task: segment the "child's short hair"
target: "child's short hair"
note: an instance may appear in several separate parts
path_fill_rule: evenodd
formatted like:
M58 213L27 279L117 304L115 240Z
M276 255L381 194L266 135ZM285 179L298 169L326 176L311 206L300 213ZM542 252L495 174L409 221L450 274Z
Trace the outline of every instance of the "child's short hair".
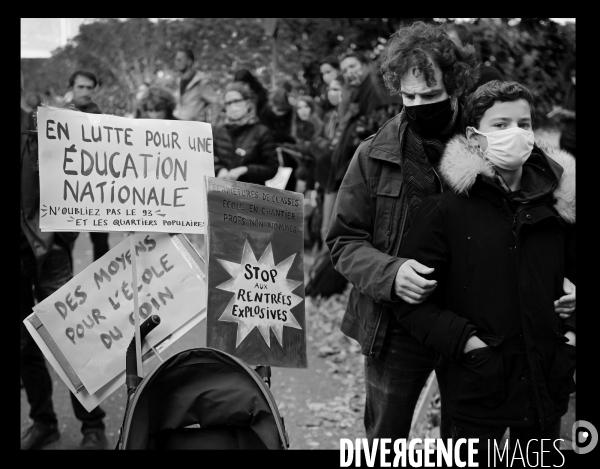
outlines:
M515 101L521 99L525 99L529 104L533 114L533 109L534 99L532 94L525 86L513 81L505 81L493 80L476 89L467 99L463 111L463 131L469 126L476 128L479 127L481 119L486 111L493 106L496 101L502 102Z

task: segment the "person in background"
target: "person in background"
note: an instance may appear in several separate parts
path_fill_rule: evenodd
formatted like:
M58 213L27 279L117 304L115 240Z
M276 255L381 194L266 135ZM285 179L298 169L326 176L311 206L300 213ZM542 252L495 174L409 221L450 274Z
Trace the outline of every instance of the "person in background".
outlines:
M576 61L574 59L566 64L564 79L567 84L564 105L564 107L555 107L548 115L549 118L557 118L559 121L559 128L561 133L559 143L560 148L570 153L571 155L576 156L576 118L575 102L576 80Z
M97 104L92 100L98 86L98 81L96 77L93 73L88 71L78 70L71 75L69 79L69 88L72 93L70 103L83 112L97 114L101 114L102 112Z
M381 87L377 72L372 68L364 55L358 52L352 52L343 56L340 62L340 66L345 82L344 90L342 92L342 100L338 108L339 119L337 133L333 141L334 148L331 160L331 168L325 189L324 206L324 213L328 214L332 212L339 188L352 158L360 143L366 138L376 132L381 125L387 120L386 108L389 100L386 90Z
M560 435L561 416L567 412L569 395L574 391L575 349L575 313L566 319L557 318L555 308L568 279L575 282L575 159L557 148L535 143L532 122L533 96L527 88L515 82L503 82L495 80L479 87L467 100L464 110L465 134L454 137L447 145L439 165L439 173L450 190L424 201L416 213L400 250L400 256L413 259L431 268L429 279L439 282L436 291L420 304L401 303L394 312L400 324L427 348L442 355L436 371L441 395L441 439L478 438L479 452L488 450L494 439L497 445L510 426L510 448L518 442L529 451L539 453L543 439L556 442Z
M283 86L277 88L269 93L269 100L260 116L261 121L271 132L276 146L281 146L285 144L294 144L295 140L291 134L294 109L290 102L287 89ZM282 152L283 166L290 167L293 169L285 188L287 190L295 190L297 180L296 179L297 161L289 154Z
M333 56L329 56L321 61L319 68L320 73L322 77L323 83L328 86L330 83L340 75L340 68L338 60Z
M298 181L295 190L303 193L307 190L312 190L314 186L314 157L311 153L310 146L312 139L322 132L323 123L316 112L316 105L313 99L307 95L302 95L296 100L295 111L292 121L292 130L291 134L295 141L293 145L284 144L284 147L298 153L301 155L296 176Z
M22 321L30 315L36 301L41 302L65 285L73 276L72 249L79 232L42 232L39 227L40 209L40 190L37 128L33 113L28 113L21 109L20 206L20 259L21 263L20 300L21 315L20 362L21 377L30 407L29 417L34 422L26 430L21 438L21 450L39 449L59 439L58 421L52 401L52 380L43 354ZM82 439L80 449L105 449L107 445L104 422L105 412L99 406L88 413L73 394L69 393L75 417L81 422ZM23 78L21 74L21 93L23 93ZM82 84L75 76L73 83Z
M143 82L138 88L136 92L130 94L131 108L132 111L125 117L134 118L145 118L147 117L144 112L141 105L141 100L146 92L150 86L150 84Z
M235 73L234 78L234 82L243 82L249 85L249 86L256 95L257 97L257 108L256 113L259 118L264 108L267 104L268 100L268 91L254 75L248 70L244 69L240 69Z
M32 92L28 94L27 93L25 100L25 102L27 106L27 110L36 112L38 108L42 103L42 99L40 93L36 92Z
M313 99L307 95L302 95L297 98L295 106L295 113L292 120L292 128L291 135L296 141L297 145L304 146L317 134L321 132L323 123L316 113L315 111L316 105Z
M212 123L217 117L219 112L218 105L218 97L210 83L208 75L201 71L196 71L192 68L194 61L194 55L192 51L188 49L181 49L176 52L175 61L175 69L180 72L179 95L179 100L174 115L178 120L198 121Z
M312 154L315 158L315 168L314 173L315 185L317 192L317 206L321 214L318 247L325 246L325 240L333 208L333 204L329 205L326 211L324 205L325 189L331 169L331 159L334 147L333 142L337 132L339 120L338 108L341 101L344 83L343 75L339 74L329 82L327 94L328 109L325 113L321 130L312 140L309 148Z
M261 121L270 129L277 144L286 143L295 143L291 135L291 131L293 115L293 106L289 104L288 95L287 91L283 88L277 88L269 93L269 99L261 114Z
M98 105L92 100L98 85L98 81L95 75L88 71L78 70L72 74L69 80L69 87L72 94L72 99L70 103L82 112L97 114L101 114L102 112ZM108 241L109 233L105 232L88 232L93 246L93 260L96 261L110 250Z
M335 56L329 56L322 60L319 66L319 72L322 78L322 82L318 92L318 103L325 113L332 108L331 104L327 98L327 95L331 81L337 78L341 73L339 69L339 62Z
M140 106L142 111L148 118L153 119L176 120L174 116L174 111L176 107L176 99L170 91L162 87L154 85L147 89L140 100Z
M227 85L223 99L226 112L226 117L223 124L215 128L214 135L214 165L216 177L263 185L276 174L279 166L272 134L267 127L260 123L256 115L257 97L247 84L242 82L232 82Z

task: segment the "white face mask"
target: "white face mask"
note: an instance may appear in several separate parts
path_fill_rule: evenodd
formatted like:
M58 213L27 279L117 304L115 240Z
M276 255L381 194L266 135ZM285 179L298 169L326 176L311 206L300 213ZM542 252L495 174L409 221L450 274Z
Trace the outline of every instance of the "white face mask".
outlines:
M341 91L335 90L329 90L327 93L328 99L330 103L334 106L337 106L341 101Z
M534 133L519 127L513 127L506 129L486 133L480 132L472 127L469 127L475 132L486 137L488 144L487 148L483 153L484 157L488 159L493 165L506 170L516 170L524 164L531 154L534 143Z

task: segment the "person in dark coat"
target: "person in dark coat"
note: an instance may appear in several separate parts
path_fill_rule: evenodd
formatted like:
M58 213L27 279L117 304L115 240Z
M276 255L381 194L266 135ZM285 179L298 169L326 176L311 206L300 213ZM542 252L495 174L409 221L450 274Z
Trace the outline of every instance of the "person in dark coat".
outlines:
M21 264L20 297L21 322L31 315L35 302L41 302L65 285L73 276L73 266L72 251L78 232L42 232L40 228L40 185L37 123L34 112L28 113L20 108L21 136L20 177L20 260ZM59 439L58 420L52 401L53 384L44 355L23 323L21 323L20 350L20 363L21 377L29 405L29 416L33 424L27 428L21 438L21 450L39 449ZM106 414L99 405L89 413L72 393L68 392L75 416L81 423L82 439L80 449L105 449L107 445L104 420Z
M387 92L380 84L375 70L371 68L363 53L353 52L345 55L339 63L345 80L347 90L339 107L339 123L334 152L332 156L332 169L326 191L328 193L337 192L353 155L361 141L378 130L379 126L387 119L384 110L388 103Z
M279 166L272 134L267 127L259 123L256 113L256 96L246 83L238 82L233 82L226 86L224 97L224 104L226 112L226 117L223 125L216 127L214 134L214 160L215 174L221 178L264 185L266 181L274 177L277 172Z
M295 190L303 193L307 190L313 190L315 179L314 175L315 165L315 159L310 149L311 142L321 131L323 127L323 122L319 117L316 111L317 106L314 100L310 96L304 95L298 97L294 106L294 116L292 122L292 136L296 143L292 145L288 144L283 144L283 153L290 149L299 160L296 175L297 180L302 182L297 184Z
M317 188L317 204L321 210L320 235L318 244L320 249L321 245L325 245L325 241L333 209L334 197L329 197L326 202L325 188L328 180L331 169L331 159L334 147L333 142L336 135L339 122L339 114L337 110L342 98L342 93L344 82L344 77L340 74L329 82L327 93L327 99L329 110L325 112L321 132L312 139L309 149L315 158L315 184Z
M294 110L287 90L289 83L285 81L279 83L278 87L269 93L269 100L259 116L261 121L272 133L276 146L283 146L287 144L295 144L296 141L291 134L292 130L292 123ZM285 187L286 190L295 190L297 181L296 176L298 165L297 160L285 152L281 152L283 162L283 166L292 168L292 172Z
M394 310L399 322L426 347L441 354L437 372L442 404L441 438L479 438L482 452L488 448L487 439L500 442L508 425L513 448L516 440L524 447L530 439L558 439L560 431L560 417L567 411L569 394L574 391L575 347L575 314L564 320L555 314L555 303L562 296L565 278L575 282L574 226L575 222L575 159L565 151L534 142L531 117L532 94L517 82L492 81L478 88L467 101L464 112L466 136L460 135L448 142L438 171L450 190L424 201L416 213L400 251L400 256L414 259L433 269L428 278L438 281L438 288L423 302L416 305L402 303Z
M421 391L437 362L437 354L424 347L400 325L393 314L392 306L400 301L421 302L436 288L436 282L422 277L431 270L413 259L399 258L398 251L415 209L424 198L439 193L441 189L435 171L446 142L459 131L462 108L458 100L478 79L476 54L473 48L460 49L439 26L417 22L412 25L402 27L393 35L384 51L381 69L388 89L397 96L401 94L405 106L400 113L382 125L375 135L361 143L350 163L339 190L326 240L334 266L353 285L341 326L342 332L359 343L365 359L366 400L364 421L367 438L372 442L375 438L408 439L414 410Z
M479 79L476 53L473 47L459 48L439 26L417 22L409 26L403 26L392 36L384 52L382 68L387 87L403 97L404 109L383 125L375 135L361 143L342 182L326 240L335 268L353 284L341 327L342 332L359 343L365 359L366 402L364 423L368 439L372 441L376 438L408 438L414 410L422 389L439 359L439 353L424 346L401 325L394 314L394 307L401 303L420 304L437 289L437 282L426 278L432 271L430 267L413 259L401 256L399 252L419 206L427 198L442 191L438 164L448 141L461 131L460 120L462 114L461 97ZM557 313L563 313L562 308L573 308L571 295L565 295L566 305L557 305Z

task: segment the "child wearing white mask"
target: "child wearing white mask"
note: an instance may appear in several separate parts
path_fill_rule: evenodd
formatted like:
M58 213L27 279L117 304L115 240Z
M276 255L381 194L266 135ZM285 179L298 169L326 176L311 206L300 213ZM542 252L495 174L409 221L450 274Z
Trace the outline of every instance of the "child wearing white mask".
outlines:
M534 142L531 108L534 100L529 90L515 82L491 81L477 89L466 101L463 113L465 135L455 137L448 143L439 165L439 172L448 190L423 202L416 213L398 256L413 259L435 270L430 278L438 281L438 287L423 303L414 305L401 302L395 313L403 327L426 346L442 354L437 373L442 403L441 439L478 438L480 453L500 442L509 426L512 449L518 439L522 449L531 440L538 450L542 439L552 439L549 448L558 451L561 417L567 411L569 396L574 390L575 348L575 250L575 159L565 151Z

